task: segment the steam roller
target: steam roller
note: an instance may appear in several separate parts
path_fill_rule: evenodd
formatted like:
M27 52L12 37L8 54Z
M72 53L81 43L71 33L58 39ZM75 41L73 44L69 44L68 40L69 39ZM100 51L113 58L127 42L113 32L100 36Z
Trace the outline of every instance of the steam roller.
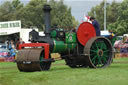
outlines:
M44 30L45 36L40 36L38 32L33 29L29 34L29 36L31 43L27 43L21 44L19 46L19 51L16 58L17 68L18 66L19 71L27 72L40 71L45 70L49 70L52 62L56 61L55 60L54 58L51 58L51 53L57 53L61 54L61 58L65 60L66 65L67 65L72 68L90 67L91 68L102 68L106 67L110 65L113 57L113 49L110 39L103 36L96 36L96 31L92 24L87 22L85 22L81 23L77 29L78 30L72 31L65 31L64 29L60 28L51 29L50 24L50 13L51 9L50 5L44 5L43 12L44 12L45 24L45 32Z

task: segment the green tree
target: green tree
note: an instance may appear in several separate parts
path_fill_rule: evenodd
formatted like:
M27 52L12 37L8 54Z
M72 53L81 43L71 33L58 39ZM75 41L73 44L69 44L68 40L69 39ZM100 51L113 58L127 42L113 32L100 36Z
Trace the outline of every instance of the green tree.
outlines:
M43 22L44 24L43 17L43 12L42 8L43 6L46 2L46 0L38 0L34 1L36 0L31 0L24 8L22 11L21 15L20 13L19 16L20 18L23 22L22 26L28 28L32 26L35 26L39 28L39 30L42 30L43 28Z
M120 5L118 8L118 12L116 13L118 13L117 20L116 19L115 23L111 23L109 26L110 29L114 30L117 34L118 35L120 35L127 34L128 30L128 25L127 24L128 20L127 15L128 17L128 7L127 3L128 5L128 0L124 0Z
M107 15L106 13L107 17L106 15L107 19L106 18L107 22L107 30L114 29L116 28L111 28L110 25L111 25L117 21L119 14L119 10L118 12L121 3L117 3L115 0L111 3L107 3L107 9L106 7ZM105 1L101 2L101 4L96 6L95 8L94 6L88 14L91 16L95 16L100 25L100 26L103 31L104 25L104 2Z
M108 29L109 24L115 23L117 21L119 14L119 10L118 12L120 4L121 3L118 3L114 1L107 7L107 12L108 10L107 15L107 25L108 23L107 27Z
M5 3L1 5L0 10L0 21L4 21L17 20L21 20L22 24L22 28L28 28L32 26L35 26L40 29L38 30L43 30L44 24L44 13L42 9L44 5L45 3L46 5L46 3L51 5L52 9L51 14L51 25L52 27L56 25L56 26L70 29L71 28L74 26L76 26L77 22L73 16L71 14L71 8L68 8L63 2L63 0L58 1L52 0L49 1L45 0L32 0L27 4L25 6L19 1L21 0L14 0L11 2L5 2Z
M13 12L13 8L10 2L8 1L6 2L0 6L0 21L7 21L12 20Z
M72 17L71 12L71 8L68 8L63 2L63 0L61 0L57 2L54 0L50 0L49 3L52 7L53 9L51 13L52 16L51 17L52 19L51 24L53 27L57 25L59 27L65 28L66 29L70 29L74 26L77 26L72 23L75 22L76 22L74 18ZM78 24L77 22L76 24Z
M12 4L15 9L22 3L18 0L13 0L12 3Z
M12 3L8 1L4 3L0 6L0 21L8 21L17 20L17 17L18 13L16 13L22 10L19 10L23 8L23 4L19 2L21 1L17 0L13 0ZM17 4L17 2L18 2L18 3Z

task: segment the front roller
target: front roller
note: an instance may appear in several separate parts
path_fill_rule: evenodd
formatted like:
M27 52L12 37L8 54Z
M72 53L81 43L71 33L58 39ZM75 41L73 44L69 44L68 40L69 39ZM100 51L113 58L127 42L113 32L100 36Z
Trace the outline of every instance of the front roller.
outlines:
M102 37L93 37L95 38L91 38L86 44L84 48L84 54L87 55L86 58L86 62L87 62L89 67L94 68L102 68L107 66L111 64L113 56L113 48L110 41L106 38Z
M52 60L49 54L49 44L45 43L27 43L25 44L21 44L19 47L20 49L17 55L16 61L18 69L21 71L27 72L40 71L45 70L49 70L51 65ZM25 47L29 47L30 48L25 48Z
M16 62L17 60L17 66L20 71L28 72L39 71L45 70L49 70L51 63L51 62L42 61L44 60L44 49L38 48L31 48L29 49L23 49L18 52Z

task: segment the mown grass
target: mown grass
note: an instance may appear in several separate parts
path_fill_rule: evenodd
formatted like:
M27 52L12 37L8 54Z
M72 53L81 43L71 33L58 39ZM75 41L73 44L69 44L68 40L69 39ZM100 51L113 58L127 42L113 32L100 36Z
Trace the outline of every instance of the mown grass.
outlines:
M54 63L49 71L35 72L19 72L16 66L16 63L0 63L0 85L128 85L128 58L123 58L119 59L114 59L114 63L110 65L109 67L100 69L81 68L79 68L74 69L67 67L69 66L63 65L66 63L63 61L57 61ZM116 62L126 62L124 63L115 63Z

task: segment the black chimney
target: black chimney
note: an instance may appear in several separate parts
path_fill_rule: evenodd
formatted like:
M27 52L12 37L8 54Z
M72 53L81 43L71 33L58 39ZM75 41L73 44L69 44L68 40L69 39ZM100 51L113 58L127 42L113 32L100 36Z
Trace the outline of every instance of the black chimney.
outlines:
M45 22L44 20L45 25L45 29L44 34L45 32L46 36L50 34L50 27L51 29L50 22L50 13L51 9L50 5L44 5L44 9L43 7L44 13L44 18Z

